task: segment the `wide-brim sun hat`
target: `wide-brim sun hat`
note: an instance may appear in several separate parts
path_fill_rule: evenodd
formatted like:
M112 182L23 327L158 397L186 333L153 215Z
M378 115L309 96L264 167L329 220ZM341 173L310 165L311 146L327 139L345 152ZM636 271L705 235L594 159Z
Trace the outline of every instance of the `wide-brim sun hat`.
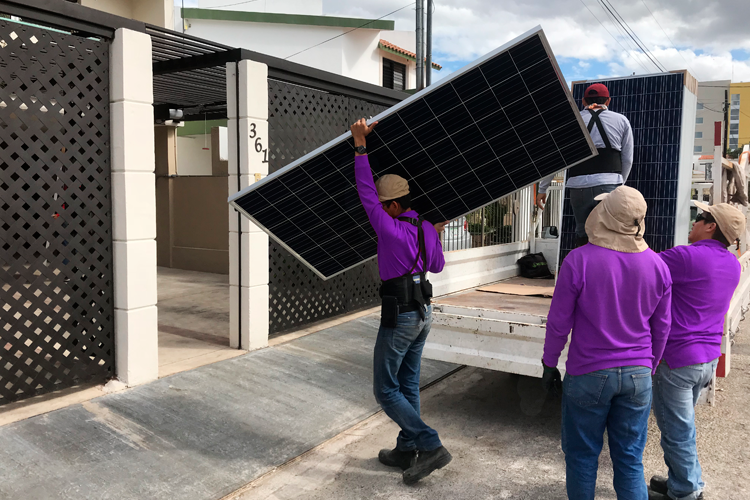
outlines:
M649 248L643 237L645 230L645 218L647 207L645 200L640 192L627 186L620 186L611 192L598 195L595 200L600 201L588 217L585 227L589 242L597 246L625 253L641 253Z

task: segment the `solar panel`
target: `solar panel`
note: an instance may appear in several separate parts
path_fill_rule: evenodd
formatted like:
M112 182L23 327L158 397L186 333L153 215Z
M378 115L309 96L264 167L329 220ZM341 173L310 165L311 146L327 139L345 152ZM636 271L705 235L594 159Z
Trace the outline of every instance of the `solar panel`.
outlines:
M563 79L541 28L536 28L375 117L379 124L367 138L368 157L374 175L397 174L409 180L414 209L432 223L452 219L473 211L546 176L592 157L596 152ZM376 256L377 239L359 199L354 176L354 151L351 133L346 133L231 197L229 202L325 280Z
M687 241L676 241L680 232L685 236L690 223L678 219L689 216L678 212L678 200L689 200L690 181L679 184L680 171L690 173L693 153L695 103L685 101L685 94L690 93L685 84L685 74L678 72L573 83L573 97L582 108L582 99L585 88L594 83L603 83L608 87L612 100L608 109L623 114L630 121L634 139L634 162L626 184L640 191L649 206L646 214L644 239L654 251L660 252ZM575 246L575 220L570 205L569 194L566 190L560 245L560 263Z

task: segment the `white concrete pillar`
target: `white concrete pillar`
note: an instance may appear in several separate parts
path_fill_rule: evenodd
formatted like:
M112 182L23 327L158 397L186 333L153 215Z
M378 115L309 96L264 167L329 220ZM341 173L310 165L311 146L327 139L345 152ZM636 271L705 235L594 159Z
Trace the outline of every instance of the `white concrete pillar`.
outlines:
M110 100L112 149L111 164L114 263L115 349L117 378L131 386L158 379L158 338L157 305L155 167L151 38L146 34L118 28L110 50Z
M268 235L229 206L230 306L230 346L248 350L262 348L268 346L269 320L269 280ZM269 141L268 128L268 100L267 65L245 60L239 63L239 93L237 89L237 76L235 63L227 63L227 94L229 161L229 196L266 176L268 172ZM239 144L237 131L239 126ZM239 113L237 103L239 97Z

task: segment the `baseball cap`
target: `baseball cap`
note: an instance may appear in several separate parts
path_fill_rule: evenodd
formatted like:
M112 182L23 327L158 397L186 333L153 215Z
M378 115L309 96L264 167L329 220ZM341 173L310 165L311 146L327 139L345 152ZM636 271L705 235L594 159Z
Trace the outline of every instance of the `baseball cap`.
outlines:
M711 214L717 225L728 241L732 243L744 233L746 225L746 219L740 210L727 203L722 203L717 205L711 206L701 202L694 201L695 206L703 211Z
M586 89L584 94L584 98L605 97L609 98L610 96L608 88L604 84L595 84L591 85Z
M399 198L409 193L409 185L407 180L400 176L393 174L386 174L377 179L375 183L376 189L378 193L379 199L382 202Z

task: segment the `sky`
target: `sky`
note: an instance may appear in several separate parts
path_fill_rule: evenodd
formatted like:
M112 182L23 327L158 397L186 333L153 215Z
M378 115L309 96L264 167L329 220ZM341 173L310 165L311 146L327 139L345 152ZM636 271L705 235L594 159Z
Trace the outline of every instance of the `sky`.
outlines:
M436 0L433 21L433 60L443 66L443 71L434 72L434 81L446 76L477 58L538 25L543 28L567 82L616 76L657 73L657 63L669 70L687 69L700 81L721 80L750 81L750 0ZM413 30L415 26L415 7L406 0L323 0L323 15L395 20L397 30ZM614 19L618 14L655 61L650 60ZM186 7L196 0L185 0ZM384 16L401 8L396 14Z
M660 72L616 23L599 0L436 0L433 18L433 59L444 66L444 70L436 73L434 79L441 78L528 30L541 24L567 81L571 81ZM602 0L608 2L634 32L656 61L668 70L687 69L701 81L717 80L750 81L750 0ZM356 17L377 18L408 4L403 0L381 0L377 2L358 0L323 0L324 14ZM396 20L396 29L411 30L416 26L414 5L386 18Z

